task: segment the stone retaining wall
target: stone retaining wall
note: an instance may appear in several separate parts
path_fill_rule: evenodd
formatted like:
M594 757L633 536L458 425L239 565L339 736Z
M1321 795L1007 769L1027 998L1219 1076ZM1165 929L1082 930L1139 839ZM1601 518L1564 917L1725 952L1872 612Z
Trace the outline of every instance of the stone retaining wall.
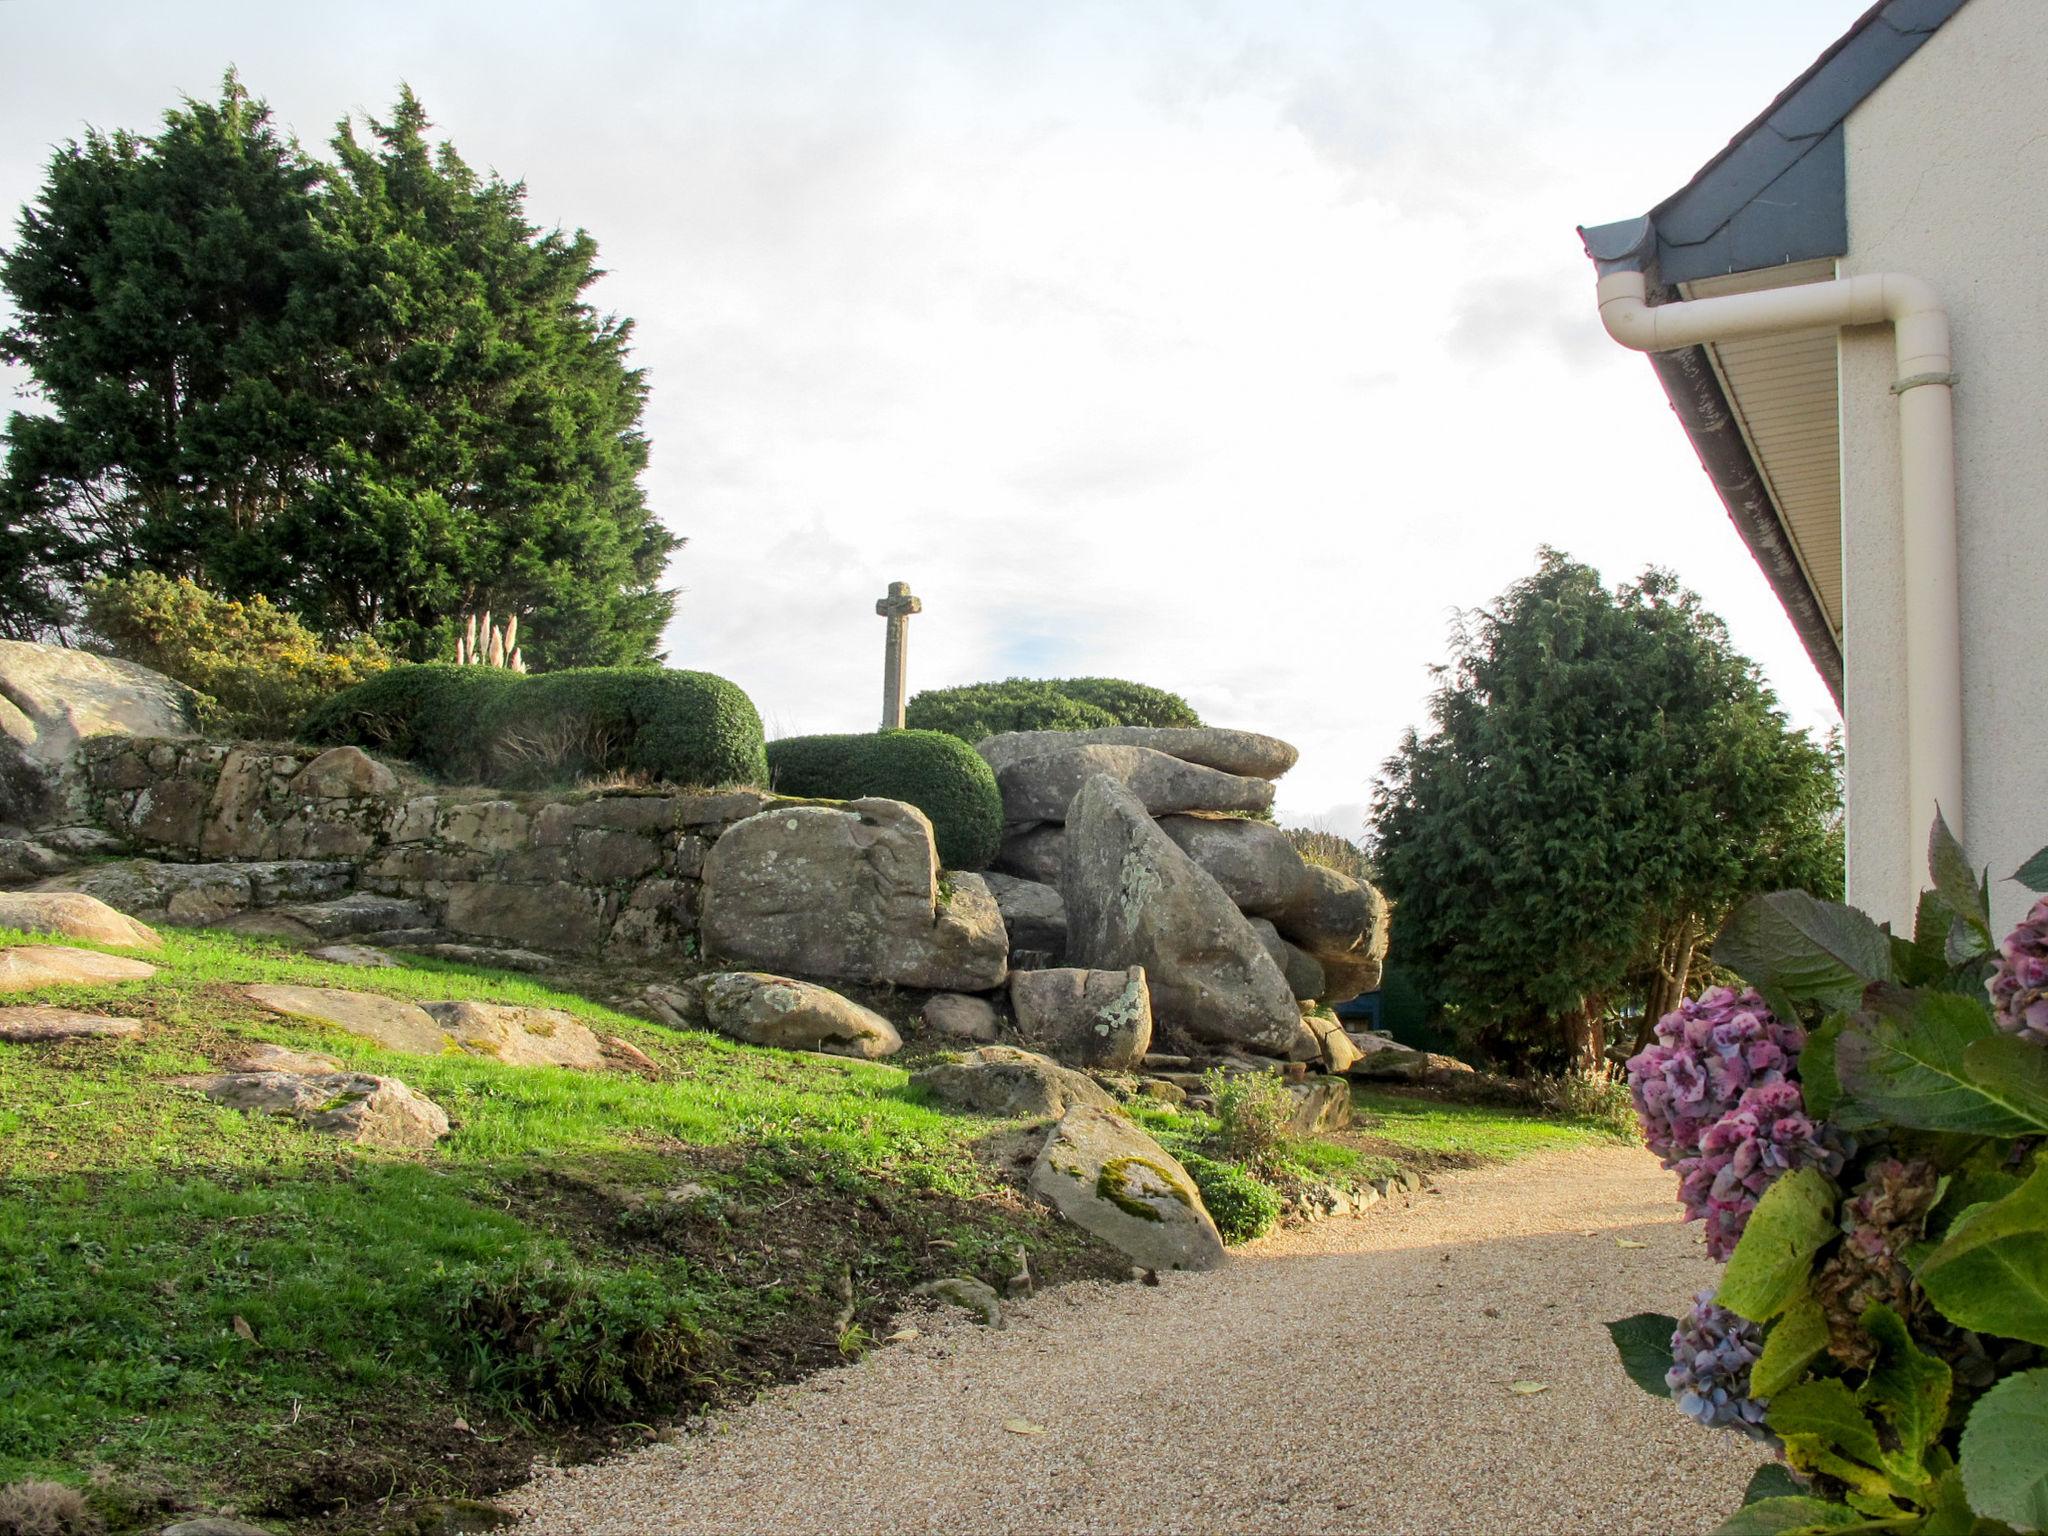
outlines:
M106 736L88 743L81 757L91 813L141 856L180 862L337 861L353 868L353 890L417 901L436 925L452 933L543 950L647 959L678 951L696 933L704 856L726 828L776 802L760 791L642 793L629 790L520 795L488 790L443 790L408 782L358 750Z

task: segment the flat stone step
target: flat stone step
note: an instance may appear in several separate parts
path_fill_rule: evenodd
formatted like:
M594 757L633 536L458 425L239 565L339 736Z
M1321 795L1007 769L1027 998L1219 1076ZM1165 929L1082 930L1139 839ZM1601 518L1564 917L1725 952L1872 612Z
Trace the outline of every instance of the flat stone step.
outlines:
M97 1015L59 1008L25 1005L0 1008L0 1041L17 1044L44 1044L84 1038L131 1038L141 1035L143 1026L140 1021L132 1018Z

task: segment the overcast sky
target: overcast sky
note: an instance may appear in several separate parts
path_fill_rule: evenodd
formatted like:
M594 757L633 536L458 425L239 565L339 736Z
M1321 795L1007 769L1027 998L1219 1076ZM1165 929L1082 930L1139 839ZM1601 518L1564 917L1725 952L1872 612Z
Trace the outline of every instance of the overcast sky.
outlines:
M1829 699L1699 468L1645 362L1605 340L1573 226L1637 215L1678 186L1854 20L1864 0L1149 0L539 5L202 3L0 2L0 208L33 198L51 148L90 125L148 130L179 94L211 95L227 64L307 143L323 145L344 113L383 111L406 80L468 160L528 182L533 219L592 231L609 270L596 301L637 320L637 358L652 380L650 502L689 543L670 571L681 593L669 661L730 676L755 698L772 734L873 728L879 713L883 588L908 579L927 605L909 631L913 689L1014 675L1117 674L1180 690L1213 722L1269 731L1303 748L1279 799L1284 818L1354 832L1376 768L1421 713L1453 610L1485 603L1553 543L1619 581L1654 563L1676 568L1762 663L1796 723L1831 725Z

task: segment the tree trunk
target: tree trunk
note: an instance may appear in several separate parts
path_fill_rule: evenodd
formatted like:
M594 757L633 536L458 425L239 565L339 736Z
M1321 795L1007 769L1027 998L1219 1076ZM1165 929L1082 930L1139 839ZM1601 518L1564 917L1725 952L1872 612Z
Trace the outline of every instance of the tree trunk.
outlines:
M1684 999L1691 966L1701 934L1697 920L1689 914L1669 927L1660 941L1650 984L1645 997L1645 1015L1636 1035L1636 1049L1640 1050L1648 1044L1658 1021L1677 1008Z
M1562 1018L1573 1069L1594 1073L1603 1071L1605 1046L1604 1027L1600 1009L1583 1000L1578 1006Z

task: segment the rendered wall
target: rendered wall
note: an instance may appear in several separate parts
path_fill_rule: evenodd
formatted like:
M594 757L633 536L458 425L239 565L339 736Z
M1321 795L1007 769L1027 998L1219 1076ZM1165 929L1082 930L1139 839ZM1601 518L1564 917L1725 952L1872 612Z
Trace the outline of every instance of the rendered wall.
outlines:
M1964 682L1966 846L1974 862L1992 867L1994 917L2002 929L2026 910L2026 893L2002 878L2048 840L2048 708L2042 704L2048 637L2048 238L2048 7L2039 0L1971 0L1846 120L1849 248L1843 276L1899 270L1929 280L1945 298L1953 324ZM1845 331L1840 345L1843 476L1849 875L1852 902L1909 927L1928 819L1907 807L1901 518L1892 336L1885 326Z

